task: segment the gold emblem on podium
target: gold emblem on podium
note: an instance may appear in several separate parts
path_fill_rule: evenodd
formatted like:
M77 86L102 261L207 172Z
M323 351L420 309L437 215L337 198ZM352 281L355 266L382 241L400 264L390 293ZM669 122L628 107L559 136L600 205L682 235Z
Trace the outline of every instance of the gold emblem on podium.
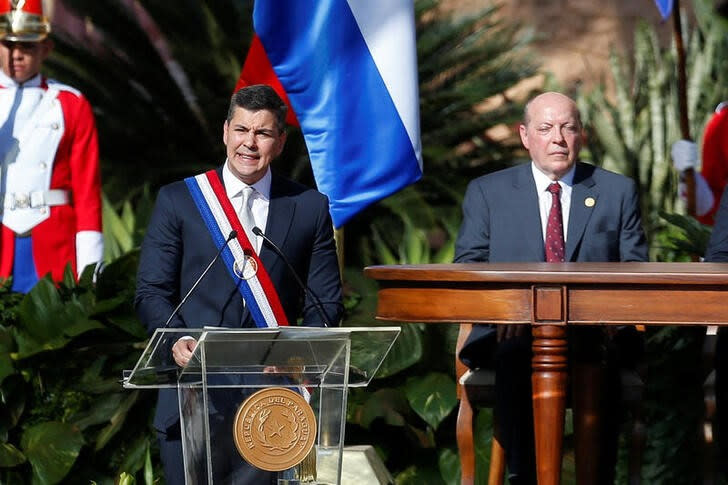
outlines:
M286 388L276 387L258 391L245 400L236 413L233 429L234 440L239 453L247 462L256 467L268 471L282 471L298 465L305 459L313 447L316 436L316 422L312 408L300 394Z

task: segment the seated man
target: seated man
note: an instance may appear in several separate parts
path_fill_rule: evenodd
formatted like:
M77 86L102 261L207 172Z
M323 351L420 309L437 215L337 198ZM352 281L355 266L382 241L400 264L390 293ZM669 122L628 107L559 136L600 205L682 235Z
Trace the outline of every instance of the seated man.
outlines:
M570 262L647 261L647 246L642 227L636 184L629 178L577 161L582 141L582 124L575 102L563 94L549 92L536 97L527 104L520 130L522 143L531 156L532 162L479 177L469 184L463 203L463 220L456 243L455 262ZM531 340L528 326L500 326L496 328L476 325L460 353L461 360L471 368L494 365L496 370L496 394L495 413L499 423L500 440L505 447L510 484L536 484L531 391ZM613 483L618 429L615 412L619 386L617 372L602 372L603 364L614 362L613 341L605 338L600 328L587 328L572 332L570 340L572 360L585 362L592 375L600 375L613 392L603 392L608 398L601 401L603 429L597 431L601 444L602 456L590 457L598 483Z

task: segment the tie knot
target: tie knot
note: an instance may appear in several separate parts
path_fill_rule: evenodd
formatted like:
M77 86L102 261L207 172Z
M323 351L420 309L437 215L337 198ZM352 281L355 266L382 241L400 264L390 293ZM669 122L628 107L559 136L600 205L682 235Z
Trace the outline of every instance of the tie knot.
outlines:
M556 182L552 182L547 188L547 189L551 194L556 195L560 194L561 188L560 184Z
M242 192L243 201L246 203L250 200L253 195L255 191L255 189L251 186L247 186L243 187Z

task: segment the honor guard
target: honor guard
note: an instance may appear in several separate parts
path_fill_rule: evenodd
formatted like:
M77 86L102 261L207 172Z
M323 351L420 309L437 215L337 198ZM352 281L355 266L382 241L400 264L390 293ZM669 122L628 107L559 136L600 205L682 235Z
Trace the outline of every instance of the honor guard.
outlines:
M43 11L41 0L0 0L0 128L0 219L3 225L0 240L0 278L13 277L12 290L20 292L28 292L42 276L50 273L55 281L61 280L66 266L69 262L77 276L86 266L98 264L103 257L101 189L96 126L90 105L84 96L75 89L40 75L41 65L51 52L54 43L48 38L50 23Z

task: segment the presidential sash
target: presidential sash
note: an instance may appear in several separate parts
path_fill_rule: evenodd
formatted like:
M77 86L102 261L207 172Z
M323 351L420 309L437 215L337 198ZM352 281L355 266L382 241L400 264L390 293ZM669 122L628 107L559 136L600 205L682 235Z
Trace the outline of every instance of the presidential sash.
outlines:
M184 179L186 184L195 203L209 231L218 250L226 246L222 251L221 256L230 274L253 318L257 327L262 328L289 325L276 291L268 274L252 246L226 193L220 178L215 170L211 170L206 173ZM238 235L226 245L226 240L233 229Z

